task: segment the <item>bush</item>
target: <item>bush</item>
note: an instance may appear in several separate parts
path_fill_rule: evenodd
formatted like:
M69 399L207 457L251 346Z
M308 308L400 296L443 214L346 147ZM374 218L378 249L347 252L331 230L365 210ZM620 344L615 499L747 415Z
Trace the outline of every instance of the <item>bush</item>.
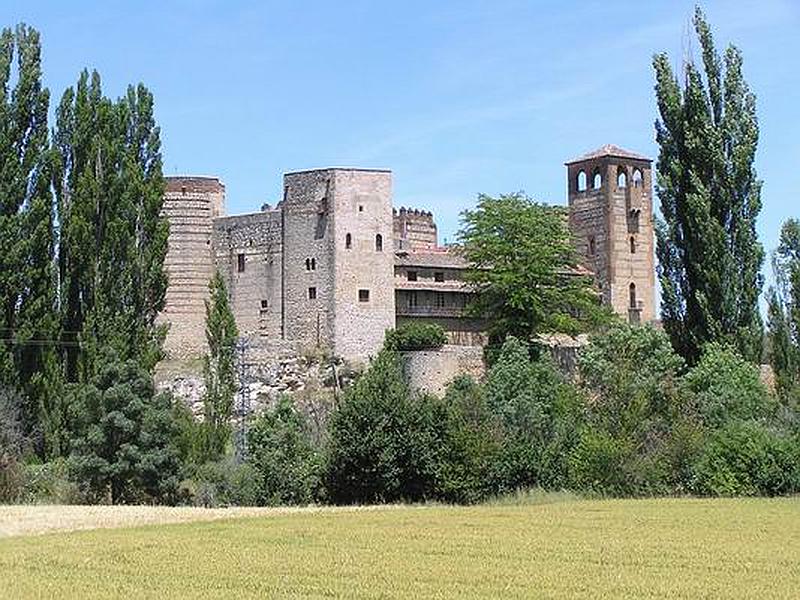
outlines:
M732 349L716 344L710 344L706 348L698 364L687 373L682 382L682 393L690 399L707 427L718 428L733 420L742 420L765 419L774 415L777 408L777 401L771 397L766 388L761 382L758 368L740 357Z
M502 442L502 431L499 421L488 409L484 389L468 376L459 376L448 387L443 401L447 422L444 443L437 473L436 496L442 500L455 503L476 503L494 494L496 482L494 475L495 466Z
M319 499L321 492L321 474L322 460L319 452L313 447L305 418L295 407L291 399L284 396L280 398L275 409L264 412L255 422L248 435L249 463L257 476L258 486L258 505L309 504Z
M604 494L617 495L628 495L632 491L628 473L628 462L633 452L628 442L616 438L606 431L589 428L582 430L578 443L569 456L569 479L571 488Z
M429 350L438 349L447 344L447 338L443 328L437 324L430 324L413 321L408 323L401 325L395 330L388 332L386 338L387 346L392 347L400 351Z
M577 439L577 432L581 417L582 398L574 386L567 382L547 358L531 361L527 345L510 336L502 347L494 364L487 374L486 395L489 409L499 419L504 431L503 444L496 461L494 477L499 491L504 492L536 486L557 487L564 484L567 470L566 457Z
M23 433L21 416L22 408L22 399L15 391L4 386L0 386L0 502L12 501L20 494L23 483L23 469L21 461L28 442Z
M713 434L703 449L694 469L694 491L699 494L719 496L758 495L773 495L797 493L800 489L800 446L797 439L779 434L759 423L751 422L731 422Z
M345 504L408 501L419 501L435 497L437 476L445 432L446 418L441 401L426 396L411 398L403 376L401 358L388 343L374 360L370 367L346 393L342 402L331 417L325 474L327 492L332 502Z
M38 464L25 464L20 467L21 485L17 496L13 502L28 504L80 504L86 502L86 498L80 489L78 483L73 480L70 475L69 465L65 459L58 459L51 462Z
M247 463L238 463L231 458L225 458L217 461L210 461L198 466L190 467L189 477L181 483L181 492L182 500L196 506L212 507L227 506L258 506L260 496L259 475L253 466Z

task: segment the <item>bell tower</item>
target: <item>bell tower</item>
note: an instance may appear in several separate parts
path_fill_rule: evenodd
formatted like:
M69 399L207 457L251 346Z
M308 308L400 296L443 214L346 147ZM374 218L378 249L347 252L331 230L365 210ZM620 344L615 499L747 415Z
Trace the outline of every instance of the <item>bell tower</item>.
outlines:
M598 287L604 301L618 314L632 323L645 323L655 320L655 273L652 198L651 159L612 145L605 146L566 163L570 229L583 265L594 273Z

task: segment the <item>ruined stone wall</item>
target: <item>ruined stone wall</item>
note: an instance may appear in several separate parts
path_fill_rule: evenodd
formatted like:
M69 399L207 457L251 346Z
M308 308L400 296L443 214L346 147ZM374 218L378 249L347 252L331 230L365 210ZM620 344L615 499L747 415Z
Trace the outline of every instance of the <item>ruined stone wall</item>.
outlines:
M159 322L168 322L170 327L164 346L168 358L191 358L204 353L206 345L204 330L204 301L208 296L208 283L214 272L212 244L213 219L224 214L225 187L219 179L211 177L167 177L162 214L166 216L170 225L170 232L168 250L165 260L165 268L169 280L164 311L159 316Z
M394 209L393 216L394 249L412 251L434 249L438 247L438 237L437 228L431 212L423 211L402 207L398 210Z
M349 361L362 361L376 354L384 342L385 331L395 327L394 267L392 201L392 177L389 171L355 169L337 169L332 171L331 203L333 252L331 258L334 268L333 291L334 313L334 353Z
M281 338L282 246L282 216L280 211L272 210L253 214L233 216L217 219L214 224L214 241L215 263L226 281L233 311L240 334L249 337L256 336L260 338Z
M476 380L480 380L485 373L485 365L483 357L483 348L478 346L460 346L446 345L438 350L403 352L404 366L404 372L410 388L415 391L443 395L448 384L458 375L470 375Z

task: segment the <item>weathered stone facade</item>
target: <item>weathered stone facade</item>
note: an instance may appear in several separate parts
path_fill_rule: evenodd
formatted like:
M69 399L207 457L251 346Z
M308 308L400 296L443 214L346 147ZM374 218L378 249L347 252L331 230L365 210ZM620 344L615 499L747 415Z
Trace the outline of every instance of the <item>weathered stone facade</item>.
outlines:
M164 209L172 227L166 265L170 280L163 320L172 324L165 348L171 358L193 357L205 353L204 324L208 281L216 268L225 276L240 333L264 362L279 356L322 353L356 363L365 361L381 348L386 330L413 319L438 323L445 329L450 345L469 347L485 344L485 322L467 316L465 308L471 291L464 279L467 264L456 252L440 247L432 212L392 207L392 175L386 170L335 168L286 173L281 203L250 215L224 216L224 186L217 178L168 177ZM595 273L605 302L632 321L651 321L655 313L655 298L650 160L610 145L568 163L569 224L586 267Z
M570 228L585 266L594 273L603 299L617 313L636 323L653 321L655 317L655 285L654 238L652 202L651 160L614 146L609 145L567 163L569 214Z

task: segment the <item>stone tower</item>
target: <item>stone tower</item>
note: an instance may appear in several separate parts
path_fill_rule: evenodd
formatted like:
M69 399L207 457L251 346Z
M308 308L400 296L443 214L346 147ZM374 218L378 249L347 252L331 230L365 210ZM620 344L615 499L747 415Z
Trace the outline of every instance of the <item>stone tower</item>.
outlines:
M170 227L168 250L165 260L165 269L169 279L164 310L159 316L159 322L169 322L170 328L163 347L169 358L184 358L194 356L206 346L205 333L205 300L208 296L208 284L214 272L213 241L213 222L224 214L225 186L217 177L175 176L165 178L165 190L162 214L167 217Z
M652 200L651 160L613 145L607 145L567 163L569 219L570 227L579 253L586 267L594 272L603 300L617 313L633 323L648 322L655 320L654 230L653 225Z
M303 347L320 347L349 360L362 360L377 353L383 342L386 329L394 328L395 314L393 277L394 267L391 172L380 170L334 168L291 173L284 176L284 198L281 204L283 223L282 260L283 286L282 319L283 338L296 342Z

